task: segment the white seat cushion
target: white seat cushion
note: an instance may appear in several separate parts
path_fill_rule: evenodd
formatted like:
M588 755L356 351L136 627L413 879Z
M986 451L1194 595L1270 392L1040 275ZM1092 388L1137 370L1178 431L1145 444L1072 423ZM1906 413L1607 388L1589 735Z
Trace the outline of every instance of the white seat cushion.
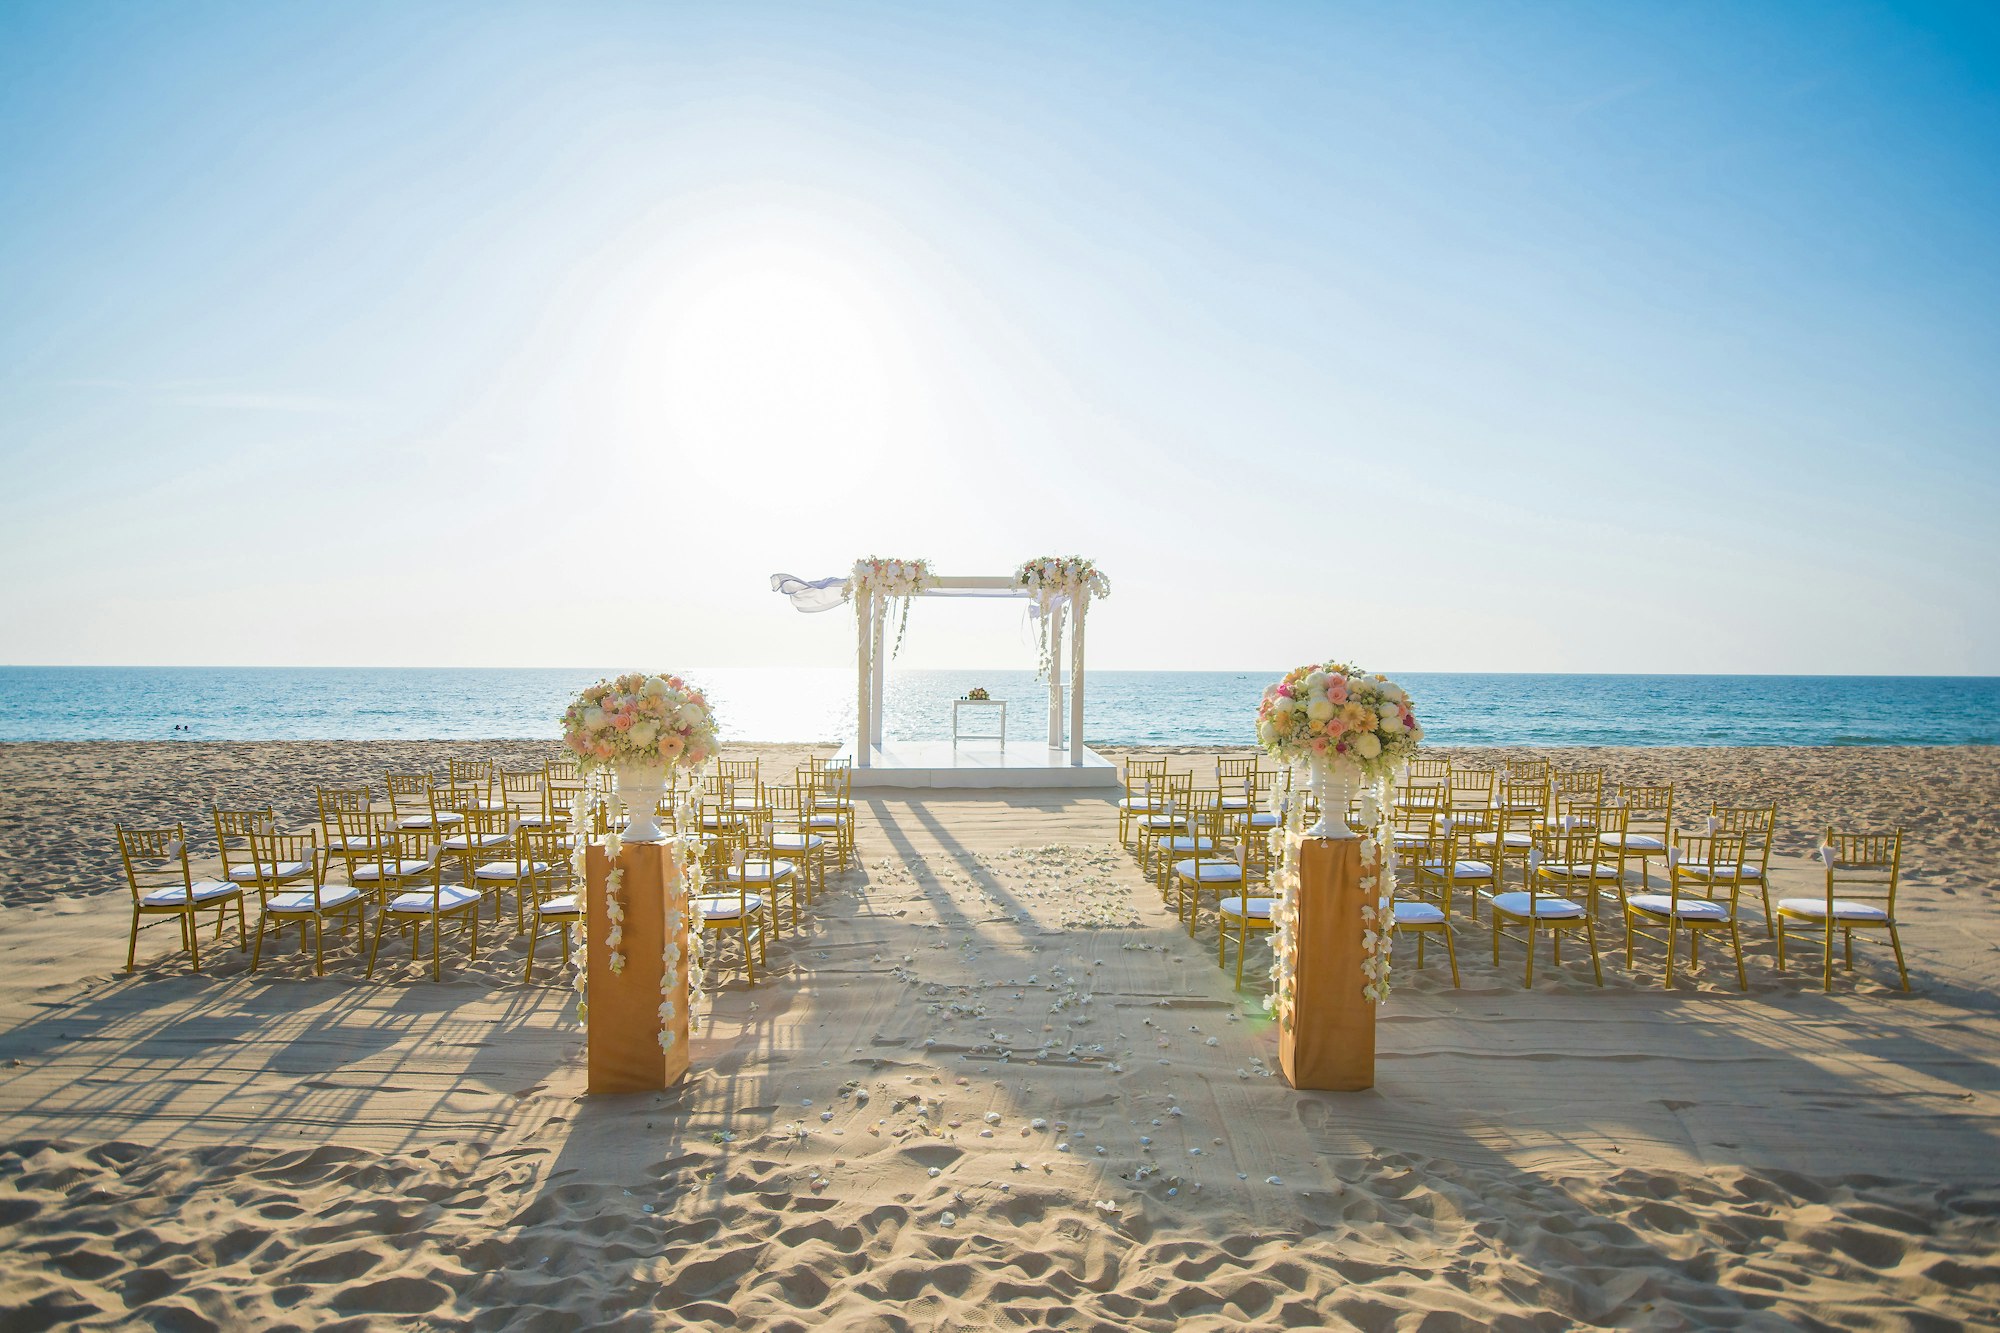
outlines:
M424 873L432 868L432 863L428 860L401 860L393 864L395 868L389 872L394 877L409 877ZM355 881L372 882L379 880L382 876L382 868L377 865L371 864L355 867L350 874L350 879Z
M749 860L741 867L726 867L724 873L724 880L729 883L767 883L787 879L793 875L795 867L789 862L780 860L769 862L758 860Z
M1510 849L1527 849L1532 847L1533 843L1532 835L1522 832L1508 832L1504 836L1492 832L1474 833L1472 840L1475 845L1485 847L1492 847L1499 838L1504 847Z
M1255 828L1273 828L1277 826L1278 819L1277 815L1269 811L1254 811L1247 818L1248 826Z
M1615 866L1599 863L1590 864L1543 862L1539 868L1542 873L1549 876L1573 879L1588 878L1615 880L1619 878L1619 871Z
M1216 847L1215 839L1205 836L1174 835L1160 839L1159 849L1167 853L1204 853L1213 852Z
M750 894L745 897L740 908L738 898L719 896L702 896L696 899L704 918L711 921L720 920L736 920L744 908L753 913L763 910L764 902L760 895Z
M1533 900L1533 916L1538 919L1566 919L1583 917L1584 912L1582 907L1565 899L1548 895L1536 895ZM1494 895L1490 900L1495 908L1509 915L1526 918L1530 915L1530 895L1522 890Z
M824 848L825 840L816 835L793 833L772 834L770 841L773 847L779 850L794 851L816 851Z
M458 852L473 850L485 850L508 845L513 840L510 835L497 833L478 835L459 835L443 839L439 846L444 850Z
M583 913L579 898L574 893L550 898L537 904L536 911L539 916L565 916L580 917Z
M199 880L192 883L193 902L198 903L242 895L241 886L224 881ZM173 906L186 904L189 900L189 890L181 886L170 886L153 890L143 895L142 902L145 906Z
M1694 919L1720 921L1727 921L1730 913L1724 904L1698 898L1681 898L1677 912L1673 912L1673 901L1670 895L1654 893L1631 895L1627 903L1634 909L1656 916L1666 917L1670 912L1682 919Z
M838 814L815 814L807 821L812 828L832 828L837 829L840 825L842 816Z
M402 893L391 900L385 910L392 914L429 915L433 909L433 895L428 891ZM450 911L481 902L481 895L474 890L458 885L444 885L436 893L436 906L438 911Z
M357 901L362 895L353 885L325 885L316 905L313 893L308 890L292 890L272 896L266 904L266 911L280 915L311 915L317 910L335 909Z
M1394 923L1398 925L1420 926L1444 924L1445 919L1442 910L1434 904L1417 901L1398 901L1393 904Z
M435 822L432 816L426 815L413 815L397 818L396 827L402 830L417 830L433 828Z
M328 840L327 846L330 852L345 852L351 854L369 854L378 849L374 842L358 838L352 839L333 837Z
M1156 814L1142 817L1140 823L1143 827L1151 829L1175 829L1183 827L1187 824L1187 816L1178 814Z
M523 867L514 862L494 862L477 867L474 872L474 880L515 882L531 875L545 874L550 869L547 862L531 862Z
M1396 831L1393 835L1394 845L1399 848L1419 847L1428 844L1431 835L1418 831Z
M304 862L293 861L280 863L274 867L275 873L274 878L281 880L310 874L311 866ZM230 881L240 883L253 883L259 878L258 867L254 864L231 869L227 876Z
M1832 905L1834 919L1873 922L1886 922L1890 919L1886 910L1873 904L1835 899ZM1778 900L1777 909L1784 914L1823 920L1827 914L1827 901L1823 898L1787 898Z
M1493 873L1491 866L1485 862L1470 860L1458 860L1453 863L1451 872L1454 877L1474 878L1491 877ZM1445 862L1432 860L1422 862L1420 868L1431 874L1445 874Z
M1129 797L1118 801L1118 807L1121 811L1134 812L1142 812L1151 811L1163 803L1157 800L1140 797Z
M1274 899L1254 896L1248 900L1246 913L1244 899L1240 897L1229 897L1221 900L1218 905L1219 910L1223 915L1270 920Z
M1629 833L1622 836L1622 844L1625 850L1639 852L1658 852L1667 850L1665 844L1660 838L1647 834ZM1600 834L1599 840L1602 845L1616 847L1621 846L1621 835L1610 833Z
M1175 876L1185 879L1197 879L1202 883L1221 882L1241 882L1243 869L1234 861L1204 860L1189 859L1174 863L1173 869Z

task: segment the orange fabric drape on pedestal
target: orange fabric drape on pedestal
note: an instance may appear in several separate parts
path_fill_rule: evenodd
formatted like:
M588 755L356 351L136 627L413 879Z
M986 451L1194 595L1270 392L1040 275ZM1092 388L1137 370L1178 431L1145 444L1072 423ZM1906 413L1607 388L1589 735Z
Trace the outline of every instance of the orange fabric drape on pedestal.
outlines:
M586 1027L589 1093L618 1093L660 1090L681 1077L689 1067L686 967L683 962L671 1029L676 1033L671 1049L663 1051L659 1042L667 888L678 868L669 843L627 843L621 848L624 968L614 975L609 966L606 888L611 864L602 845L590 845L586 855L588 931L588 1018ZM685 956L685 922L681 942Z
M1360 886L1362 867L1360 839L1305 838L1299 846L1299 882L1293 912L1294 975L1291 1025L1280 1031L1280 1066L1295 1089L1360 1090L1373 1087L1376 1007L1364 994L1362 906L1373 894L1364 895Z

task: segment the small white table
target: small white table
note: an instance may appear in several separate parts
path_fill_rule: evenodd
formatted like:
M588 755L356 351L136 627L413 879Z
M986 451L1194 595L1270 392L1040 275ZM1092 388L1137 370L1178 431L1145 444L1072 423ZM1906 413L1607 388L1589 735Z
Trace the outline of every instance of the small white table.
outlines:
M953 746L956 747L961 737L961 710L971 708L976 710L998 708L1000 728L998 736L972 735L967 739L997 740L1003 749L1006 741L1006 702L1002 700L961 698L954 701L953 714Z

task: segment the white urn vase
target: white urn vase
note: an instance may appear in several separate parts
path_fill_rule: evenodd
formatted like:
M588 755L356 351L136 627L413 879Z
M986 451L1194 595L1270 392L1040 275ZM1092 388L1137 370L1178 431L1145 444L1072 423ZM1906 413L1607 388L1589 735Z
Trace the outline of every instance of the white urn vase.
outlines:
M1347 839L1360 836L1346 823L1346 816L1353 793L1360 780L1359 768L1352 763L1323 756L1314 756L1310 761L1311 789L1319 810L1319 818L1306 832L1306 836L1322 838Z
M648 843L664 841L668 833L657 823L657 808L666 788L666 764L621 763L616 767L618 793L629 820L622 836L624 841Z

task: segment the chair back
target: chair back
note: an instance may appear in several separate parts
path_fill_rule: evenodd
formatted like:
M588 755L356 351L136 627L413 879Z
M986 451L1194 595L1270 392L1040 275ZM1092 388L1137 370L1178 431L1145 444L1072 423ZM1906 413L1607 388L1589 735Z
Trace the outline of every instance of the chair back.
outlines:
M1450 806L1454 810L1484 809L1492 807L1497 776L1493 770L1454 767L1446 774L1446 787L1449 793Z
M368 811L372 806L372 790L366 787L354 788L318 787L316 793L323 842L331 849L339 849L339 817L344 814Z
M430 773L385 773L385 783L392 812L399 819L420 815L434 818L435 812L431 800L433 782Z
M227 810L211 805L221 861L221 878L228 880L232 869L254 868L254 851L251 840L254 833L267 826L275 830L275 810L269 806L259 809Z
M1509 758L1504 761L1503 773L1510 778L1533 781L1546 781L1551 777L1552 761L1545 758Z
M177 888L185 891L192 903L192 879L185 828L180 824L147 828L133 827L114 821L114 827L125 872L135 905L148 893L164 888Z
M721 759L716 760L716 769L718 778L728 781L746 782L754 786L760 779L760 760L755 758L744 760L735 760Z
M1603 803L1604 770L1599 768L1560 771L1554 774L1551 780L1554 813L1561 815L1574 806L1597 806Z
M523 826L516 833L522 882L528 885L535 901L543 901L572 891L572 866L566 834L556 828L545 826Z
M1550 799L1550 781L1546 778L1523 778L1509 775L1502 778L1499 785L1499 808L1511 813L1528 815L1539 821L1547 815Z
M282 868L288 864L303 864L308 870L316 908L320 903L325 878L326 860L321 855L316 835L310 830L303 833L283 833L278 830L274 820L265 820L252 825L248 835L254 884L262 900L273 892L302 887L296 880L287 885Z
M810 761L809 776L815 807L821 809L846 809L851 806L852 764L845 760L831 760L815 759Z
M1595 868L1599 861L1598 835L1595 828L1550 821L1535 831L1532 858L1536 861L1535 872L1527 877L1531 900L1535 893L1538 881L1544 879L1561 887L1560 891L1551 891L1548 896L1565 896L1570 891L1589 893L1595 885Z
M1628 832L1649 834L1666 843L1672 826L1673 798L1673 784L1656 785L1622 784L1617 785L1617 803L1625 809Z
M1676 905L1681 899L1699 897L1714 900L1726 895L1733 913L1745 876L1746 837L1741 832L1718 831L1714 832L1675 832L1668 854L1670 895Z
M1776 807L1774 803L1768 806L1737 806L1711 805L1710 817L1721 832L1741 832L1746 838L1745 861L1761 874L1767 870L1776 816Z
M497 763L489 759L469 759L447 758L447 780L454 784L471 784L482 788L489 792L496 781Z
M1822 839L1820 858L1825 867L1829 905L1833 899L1880 904L1893 922L1900 875L1900 860L1904 831L1900 828L1888 833L1843 832L1829 827Z
M330 852L344 858L351 874L360 866L379 867L385 858L393 862L399 855L400 840L387 836L396 830L393 814L367 809L336 810L332 830L328 837Z
M1401 786L1407 788L1448 785L1452 764L1448 758L1417 756L1409 759Z
M544 772L546 781L551 784L577 784L581 782L579 764L575 756L564 754L545 761Z
M545 810L545 771L540 768L525 770L499 770L499 786L501 800L518 815L528 814L541 815Z
M1217 789L1236 789L1244 779L1254 779L1259 767L1259 760L1254 756L1244 757L1218 757L1216 763Z

